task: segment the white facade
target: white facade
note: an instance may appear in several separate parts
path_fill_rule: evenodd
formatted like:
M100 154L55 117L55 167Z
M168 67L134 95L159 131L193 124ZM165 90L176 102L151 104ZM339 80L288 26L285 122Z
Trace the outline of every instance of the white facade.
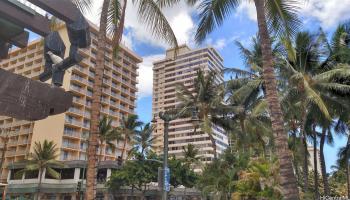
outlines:
M205 72L214 71L218 72L217 81L222 83L223 79L223 76L221 72L223 68L223 60L217 52L216 50L210 47L192 50L185 45L180 47L176 58L174 61L174 49L167 50L165 59L160 60L155 62L153 70L154 75L153 80L153 116L158 116L158 113L175 107L181 102L177 99L176 92L176 85L180 83L184 84L188 89L193 89L193 83L198 70L201 69ZM171 121L169 125L169 155L171 156L182 157L184 151L183 150L189 143L194 144L199 151L202 162L211 161L214 156L213 152L212 143L207 133L202 132L199 128L194 134L194 127L188 118ZM222 153L228 146L228 138L223 129L219 127L213 126L213 134L216 141L217 149L218 154ZM155 127L154 135L158 136L155 142L155 150L158 154L162 154L163 150L163 137L164 129L163 122L158 119Z

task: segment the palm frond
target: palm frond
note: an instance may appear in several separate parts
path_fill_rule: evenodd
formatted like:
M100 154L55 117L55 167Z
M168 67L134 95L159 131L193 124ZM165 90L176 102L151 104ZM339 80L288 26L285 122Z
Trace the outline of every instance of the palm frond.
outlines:
M178 44L177 39L168 21L164 15L162 11L155 1L151 0L134 0L139 3L138 12L139 19L145 24L146 24L148 28L152 33L155 38L157 38L161 39L173 47L178 48Z
M197 43L201 43L206 37L209 33L211 33L216 26L220 26L223 22L225 18L226 17L239 5L240 1L238 0L203 0L199 5L198 7L199 11L199 16L200 18L198 28L195 37L195 41L196 39Z
M61 176L59 172L58 172L52 168L51 167L47 167L46 169L46 173L50 175L51 176L56 179L60 179Z
M298 18L298 1L294 0L266 0L265 8L266 18L270 31L274 32L277 36L290 38L294 36L299 29L301 25L301 23L299 19Z
M92 0L72 0L73 3L83 12L85 12L90 11L92 3Z

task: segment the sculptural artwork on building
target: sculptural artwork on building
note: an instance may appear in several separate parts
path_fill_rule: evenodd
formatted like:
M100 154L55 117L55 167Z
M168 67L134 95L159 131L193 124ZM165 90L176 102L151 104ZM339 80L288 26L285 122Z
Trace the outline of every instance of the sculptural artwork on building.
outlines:
M66 23L70 43L70 47L65 46L58 32L54 31L50 31L48 18L39 14L32 9L28 7L16 0L0 0L0 35L0 59L6 58L11 45L21 48L25 47L28 43L29 34L26 30L34 32L44 37L45 70L38 78L43 82L52 79L51 84L43 83L6 71L0 68L0 115L3 115L25 120L38 120L43 119L51 115L59 114L65 112L72 105L72 95L61 88L65 72L69 68L83 60L77 49L89 47L91 43L89 24L76 6L69 0L27 0L31 3L62 20ZM64 59L65 51L69 48L69 56Z

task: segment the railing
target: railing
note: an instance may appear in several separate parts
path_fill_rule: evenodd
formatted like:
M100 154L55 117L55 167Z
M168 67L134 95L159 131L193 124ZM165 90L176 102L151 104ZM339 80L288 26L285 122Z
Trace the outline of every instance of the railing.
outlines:
M90 123L84 123L83 126L84 128L88 128L89 130L90 126Z
M27 154L27 151L25 150L18 150L17 152L16 150L16 155L23 155Z
M62 147L67 148L74 149L78 149L79 151L79 148L80 150L79 145L70 143L64 143L63 142Z
M20 140L20 142L19 140L17 144L19 145L28 144L32 141L28 140Z
M80 110L75 108L69 108L69 110L67 111L81 115L83 115L83 111Z
M109 113L109 110L107 109L101 108L101 112L103 112L107 114Z
M87 96L92 97L93 93L94 92L87 91L86 94Z
M16 155L16 151L6 151L6 156L12 156Z
M82 126L82 122L76 121L78 120L70 119L65 119L65 122L73 125Z
M74 97L73 98L73 102L81 104L84 104L82 99Z
M85 112L84 115L85 117L90 118L91 118L91 113L89 112Z
M79 138L80 137L80 133L75 131L68 130L64 130L64 135L66 136L75 137Z
M82 93L84 93L84 89L71 85L70 88L70 90L76 91Z
M79 160L77 156L61 156L61 160Z

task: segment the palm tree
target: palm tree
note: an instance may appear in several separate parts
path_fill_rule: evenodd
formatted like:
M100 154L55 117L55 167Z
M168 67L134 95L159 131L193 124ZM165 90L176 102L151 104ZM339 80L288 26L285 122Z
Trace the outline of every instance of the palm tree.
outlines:
M123 136L124 144L123 142L123 147L122 151L121 158L124 159L124 155L128 155L128 153L126 147L127 145L132 139L135 135L139 135L139 132L141 132L137 129L143 125L143 122L139 121L138 116L136 115L129 115L125 118L124 116L121 122L121 126L117 129L120 129L118 130Z
M115 130L112 126L112 122L113 120L108 118L107 116L102 116L104 117L100 120L99 127L99 139L100 143L99 148L100 146L99 161L103 160L102 159L102 156L103 146L105 143L110 147L114 149L115 147L115 146L114 142L117 140L121 140L122 138L120 132L118 132L116 128Z
M216 145L216 141L213 134L212 128L213 122L213 118L215 118L218 113L217 110L220 105L223 98L223 86L216 82L217 73L213 71L206 73L200 69L197 71L197 75L194 81L194 90L190 89L183 84L179 84L177 88L177 96L181 102L178 108L182 109L189 108L193 108L197 109L199 118L201 122L199 124L202 131L208 135L211 141L213 150L214 158L215 159L217 158ZM194 110L190 109L187 109L188 113L185 113L184 116L189 115ZM195 133L196 131L196 124L195 127Z
M158 137L154 137L153 134L152 135L154 129L150 123L145 124L138 133L137 131L136 134L134 138L136 147L140 150L141 150L141 155L144 155L150 149L154 147L154 140Z
M193 144L190 143L183 147L184 156L183 160L186 165L191 166L193 164L198 164L199 160L200 162L201 157L198 156L199 150Z
M285 199L299 199L298 194L298 190L292 164L291 154L288 149L287 135L284 129L284 125L282 112L278 97L277 86L274 69L274 61L271 46L271 41L269 31L273 32L279 36L292 36L298 28L300 23L297 17L297 8L294 0L254 0L257 13L257 18L259 33L259 38L261 42L262 50L263 76L265 84L266 95L266 99L268 103L272 124L272 128L275 140L276 151L278 156L281 168L280 173L280 181L283 191L283 195ZM210 32L214 30L215 26L221 25L225 19L231 12L237 8L242 1L236 0L227 1L215 0L206 0L200 2L198 7L200 18L196 36L197 42L202 42ZM170 0L163 0L166 1L175 2Z
M300 129L300 135L304 145L304 189L306 192L307 186L308 169L307 164L307 147L306 138L308 137L305 129L309 127L310 131L314 125L320 125L323 129L321 137L322 141L322 148L325 141L325 136L332 123L332 117L340 115L346 104L346 100L344 96L350 92L350 85L343 81L342 82L340 77L349 78L350 66L340 65L333 62L329 62L329 59L323 59L324 55L330 57L329 51L324 49L324 34L320 33L315 34L311 34L307 32L301 32L297 34L294 45L290 44L284 44L287 51L286 58L282 57L280 66L282 76L288 77L288 85L283 98L282 103L290 101L298 105L301 112ZM325 167L325 163L322 162L321 167L323 168L322 175L325 178L324 182L326 193L328 192L327 181ZM320 152L322 161L324 161L323 147ZM309 132L313 138L313 132L309 131Z
M61 178L60 177L60 174L53 168L51 167L55 166L57 167L61 167L64 165L55 159L57 159L58 155L56 154L60 151L58 150L60 149L56 148L56 144L52 141L50 141L44 140L43 143L39 142L35 142L34 144L33 153L29 155L29 160L27 160L27 162L26 167L18 172L17 171L17 175L22 175L23 173L37 171L39 172L39 180L37 192L35 200L36 199L40 199L40 193L42 181L43 176L44 172L57 179Z
M107 42L107 32L112 36L112 46L114 49L116 54L120 43L123 32L126 12L127 0L124 0L121 8L120 1L108 0L103 0L102 5L99 28L97 49L95 70L96 74L93 88L91 116L91 125L88 150L87 188L86 192L87 194L87 200L93 200L95 195L94 180L95 182L96 155L96 151L98 144L98 130L101 104L102 82L104 67ZM132 2L138 5L138 12L139 18L143 23L147 24L152 34L162 39L172 46L178 47L175 35L171 28L169 23L156 3L151 0L138 0ZM73 0L73 2L77 4L79 8L84 9L88 8L94 0Z
M339 167L343 169L345 168L346 173L347 187L347 194L349 199L350 197L350 168L349 164L350 154L350 135L349 133L347 141L346 146L339 149L338 156L338 160L337 162Z

